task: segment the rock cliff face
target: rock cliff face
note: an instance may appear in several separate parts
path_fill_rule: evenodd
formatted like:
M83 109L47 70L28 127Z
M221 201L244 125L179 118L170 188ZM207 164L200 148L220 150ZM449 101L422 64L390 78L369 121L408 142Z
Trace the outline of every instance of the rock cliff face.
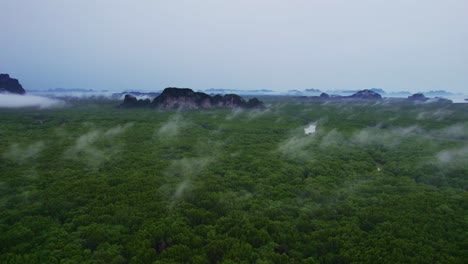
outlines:
M357 92L349 97L354 99L371 100L381 100L382 98L383 97L379 94L373 91L366 89Z
M9 92L7 93L23 94L27 93L25 91L17 79L9 78L11 77L7 74L0 74L0 93Z
M151 103L150 99L141 99L139 100L134 96L130 94L126 94L128 95L125 95L123 103L119 105L119 107L124 108L144 107L148 107L152 104Z
M236 94L217 95L211 96L201 92L195 92L188 88L172 88L167 88L152 101L148 100L150 99L139 100L134 96L130 94L126 94L123 103L118 106L122 108L145 107L149 107L163 109L174 109L178 108L193 109L224 108L265 108L262 102L256 98L246 101Z
M190 109L207 108L211 107L211 97L205 93L197 92L187 88L166 88L163 92L152 101L152 106L158 108L186 108Z
M220 108L264 108L263 103L256 98L246 101L239 96L234 94L228 94L223 96L219 95L211 96L201 92L194 92L193 90L186 88L166 88L162 93L151 102L151 106L156 108L169 109L178 108L195 109Z

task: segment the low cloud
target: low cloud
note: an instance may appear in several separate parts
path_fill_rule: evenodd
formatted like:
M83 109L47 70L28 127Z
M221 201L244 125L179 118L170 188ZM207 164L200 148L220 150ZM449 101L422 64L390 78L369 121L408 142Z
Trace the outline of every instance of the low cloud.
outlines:
M320 147L325 148L332 146L341 145L347 144L347 140L342 133L339 132L335 129L332 130L323 136L320 142Z
M161 137L173 137L177 136L180 132L180 130L189 124L189 121L183 119L183 118L178 112L177 114L169 118L169 120L162 125L156 132L156 136Z
M420 134L424 132L417 126L410 126L408 127L397 127L390 129L382 129L373 127L371 128L366 128L358 131L353 134L350 139L352 143L361 145L365 146L370 145L382 145L391 148L395 147L400 144L402 139L407 136L415 134Z
M468 144L465 144L465 145L459 148L457 148L446 150L440 152L436 154L437 161L443 164L456 163L460 162L460 164L464 164L465 167L467 163L468 151Z
M434 132L433 133L435 136L440 137L454 139L468 139L468 123L459 123L444 128Z
M268 109L251 109L253 110L248 110L247 115L247 120L250 121L259 117L261 117L267 114L269 114L272 112Z
M61 100L44 97L40 96L28 95L4 94L0 93L0 108L17 108L32 107L42 109L59 107L63 107L65 104L65 102Z
M240 108L235 108L233 109L232 109L230 113L228 115L227 114L225 119L228 121L232 120L237 117L243 113L244 113L245 110L244 110Z
M303 160L308 160L312 158L312 154L310 150L311 145L315 140L315 135L296 135L291 137L280 143L278 150L281 154L287 158L294 159Z
M175 187L174 191L171 195L171 202L170 207L172 208L178 200L179 200L192 188L195 177L199 175L208 165L214 161L214 158L208 157L199 157L195 158L185 158L173 161L172 163L166 171L166 174L171 177L180 178L181 180Z
M3 158L11 160L20 163L24 163L29 161L37 157L41 151L45 148L45 146L44 142L40 141L29 145L23 145L15 143L15 144L10 145L9 149L4 153L3 154Z
M419 134L424 132L417 126L411 126L409 127L397 127L389 129L385 129L377 127L371 127L358 130L350 135L347 135L335 129L333 129L326 133L318 131L318 135L300 136L291 137L281 144L279 149L284 153L287 153L294 156L296 151L304 149L315 141L317 141L319 148L325 148L333 146L343 146L351 144L364 146L375 145L381 145L390 148L396 147L401 143L402 139L408 136Z
M186 190L189 188L190 188L191 184L190 180L186 179L181 182L181 183L177 185L176 189L173 195L173 198L177 200L181 198Z
M445 117L450 116L453 112L453 111L441 108L434 111L426 111L418 112L416 116L416 119L419 120L435 120L440 121L444 119Z
M69 159L84 161L90 168L95 168L99 166L104 162L110 160L113 156L119 152L119 144L115 142L111 141L104 146L98 146L99 141L111 140L115 137L121 134L133 124L129 123L123 126L119 125L105 131L99 130L94 130L84 134L77 138L74 145L65 152L65 157Z
M177 177L188 178L198 175L207 165L211 163L214 159L210 157L197 157L195 158L185 158L173 161L171 165L167 170L167 174Z

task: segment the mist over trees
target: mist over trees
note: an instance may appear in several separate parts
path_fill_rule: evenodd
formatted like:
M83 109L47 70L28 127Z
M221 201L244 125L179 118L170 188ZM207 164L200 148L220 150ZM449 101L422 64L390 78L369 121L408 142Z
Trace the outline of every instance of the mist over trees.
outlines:
M468 175L468 113L466 104L391 104L368 102L304 102L287 99L265 98L266 109L221 109L187 110L118 109L115 101L80 100L60 109L0 109L0 249L0 263L466 263L465 242L468 228L466 218ZM306 134L303 130L311 124L317 125L314 133Z

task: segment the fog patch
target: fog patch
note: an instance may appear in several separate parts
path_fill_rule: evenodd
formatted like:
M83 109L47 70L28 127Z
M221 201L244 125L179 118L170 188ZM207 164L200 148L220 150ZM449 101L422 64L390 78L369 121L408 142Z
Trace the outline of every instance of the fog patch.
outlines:
M240 108L235 108L233 109L232 109L231 113L230 113L226 116L225 120L229 121L237 117L244 112L244 110Z
M175 191L173 195L173 198L177 200L181 198L184 192L188 189L191 184L191 182L187 179L183 181L177 186Z
M134 124L129 123L122 126L120 125L104 131L98 129L85 133L77 138L73 146L65 151L65 158L69 159L82 161L92 168L97 168L104 162L109 161L113 156L119 152L119 146L116 142L112 141L115 137L121 134L131 126Z
M393 132L397 132L399 135L404 136L411 134L423 133L423 130L416 125L412 125L414 126L404 127L399 127L392 129Z
M110 138L108 137L114 137L120 134L121 134L130 127L133 126L133 123L128 123L124 125L123 126L119 125L115 127L111 128L108 130L104 132L104 137Z
M355 144L366 146L375 144L390 147L398 145L401 141L401 137L397 133L393 133L380 129L371 128L367 128L356 132L352 135L350 141Z
M224 145L222 141L218 141L209 139L205 139L203 140L199 140L194 146L194 152L199 156L203 156L207 154L208 153L213 156L216 156L220 151L223 146ZM215 135L220 132L216 131L211 132L210 135L211 136Z
M433 120L440 121L442 120L453 113L453 111L445 109L438 109L435 111L427 111L419 112L416 117L417 120Z
M463 166L468 166L468 144L466 144L460 148L456 148L442 151L436 154L436 157L437 161L443 164L449 164L456 163L460 162Z
M171 202L170 207L172 208L176 202L182 198L184 194L191 190L193 186L194 178L200 174L208 165L214 161L214 158L208 157L197 157L193 158L185 158L173 161L167 170L166 169L166 174L171 177L180 178L181 180L175 187L174 191L171 195Z
M343 134L339 132L335 129L332 130L322 137L319 146L322 148L326 148L332 146L338 146L347 144L347 140Z
M395 147L401 143L401 141L404 137L418 133L424 133L418 126L414 125L409 127L399 127L393 128L389 130L376 128L366 128L358 131L353 134L350 139L352 143L361 145L365 146L372 145L382 145L391 148Z
M305 128L304 129L304 133L307 135L312 134L316 132L316 128L317 126L315 122L310 124Z
M247 120L250 121L257 118L265 115L266 114L270 113L272 112L268 109L251 109L253 110L248 110L247 115Z
M158 137L176 137L180 132L182 128L186 127L189 123L188 121L184 120L182 116L178 113L177 114L171 117L156 131L155 135Z
M117 100L121 98L114 96L114 92L106 91L98 92L100 91L74 91L70 90L54 91L47 90L43 91L30 92L37 96L44 96L54 98L58 98L68 100L81 100L85 99L104 100ZM121 99L123 99L124 94Z
M447 138L456 139L464 139L468 138L468 123L458 123L439 130L433 133L435 136Z
M315 137L310 135L305 136L303 135L297 135L289 138L279 144L278 150L281 154L287 158L296 159L304 161L308 160L312 158L312 154L309 149L311 145L315 142Z
M211 163L214 159L210 157L203 157L199 158L184 158L177 160L173 161L170 166L166 172L172 176L185 178L195 176L199 174L207 165Z
M12 161L20 163L24 163L29 161L37 157L41 151L45 148L45 146L44 142L41 141L28 145L25 146L17 143L10 145L9 149L2 155L6 159L12 160Z
M0 108L15 108L32 107L42 109L61 107L65 106L65 102L61 100L44 97L40 96L30 95L20 95L4 93L0 93Z

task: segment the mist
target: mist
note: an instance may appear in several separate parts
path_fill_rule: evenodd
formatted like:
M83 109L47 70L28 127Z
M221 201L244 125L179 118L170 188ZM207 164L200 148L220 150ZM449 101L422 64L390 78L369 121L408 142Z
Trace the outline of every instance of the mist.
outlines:
M434 111L426 111L418 112L416 116L416 119L419 120L434 120L441 121L445 118L449 116L454 112L446 109L441 108L443 109L438 109Z
M232 109L230 113L226 115L225 120L230 121L234 119L235 118L236 118L243 113L244 113L244 110L240 108L235 108L233 109Z
M304 133L307 134L311 134L315 133L316 129L316 123L312 123L310 124L304 129Z
M22 95L10 94L0 93L0 108L17 108L32 107L42 109L50 108L61 107L65 106L65 102L61 100L44 97L40 96L30 95Z
M191 158L183 158L178 160L174 160L164 173L176 182L175 187L170 187L167 185L161 185L161 191L166 193L169 197L170 201L169 205L169 209L172 209L178 201L184 197L184 195L192 189L197 176L211 163L215 160L213 157L195 157Z
M316 140L314 134L310 135L296 135L289 138L285 140L279 144L278 151L285 157L291 159L296 159L300 160L305 161L312 159L313 155L309 148Z
M441 129L434 132L433 133L435 136L440 137L452 139L468 139L468 122L464 122L466 123L458 123Z
M15 143L11 145L10 146L7 151L3 153L3 158L8 159L18 163L24 163L29 161L37 157L41 151L45 148L45 144L42 140L38 142L34 143L27 145L26 145Z
M458 148L454 148L441 151L441 152L437 153L436 158L439 162L446 165L449 164L456 163L460 162L460 164L465 164L462 166L466 166L468 161L467 162L468 152L468 144L465 144L465 145Z
M158 137L175 137L179 134L181 129L189 125L190 121L184 119L181 114L177 113L169 118L160 128L156 130L155 136Z
M115 137L125 132L134 123L128 123L124 125L119 125L104 131L99 129L90 131L82 135L77 138L74 145L65 151L65 158L68 159L84 162L91 168L96 168L105 162L113 158L120 150L120 144L114 140ZM111 140L104 146L97 144L107 140Z
M385 146L389 148L393 148L400 144L402 139L406 136L411 134L418 130L418 126L411 126L409 127L399 127L392 129L387 129L373 128L373 127L362 129L356 132L351 136L350 140L352 143L365 146L374 144L381 145Z
M468 138L468 123L456 123L456 124L438 129L426 130L416 125L404 127L382 128L378 125L375 127L370 127L357 130L349 135L343 133L336 129L332 129L327 132L321 131L317 133L302 135L298 135L296 130L292 131L293 135L280 143L277 150L286 158L302 160L310 160L314 158L314 146L324 149L334 146L345 146L356 145L363 146L378 145L383 146L388 149L396 149L402 142L406 138L414 136L430 138L444 138L452 140L458 140ZM439 153L437 159L440 161L446 161L450 160L454 157L459 157L464 154L465 149L458 149L450 150Z

